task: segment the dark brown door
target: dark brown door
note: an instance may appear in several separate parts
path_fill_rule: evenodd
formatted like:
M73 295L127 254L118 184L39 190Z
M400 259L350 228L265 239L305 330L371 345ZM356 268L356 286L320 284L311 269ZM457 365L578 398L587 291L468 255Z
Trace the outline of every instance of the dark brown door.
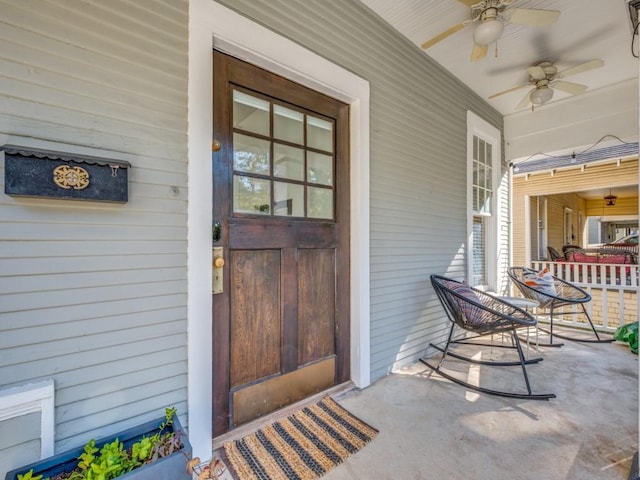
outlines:
M213 219L219 223L219 240L214 233L214 247L222 247L223 267L216 270L222 274L222 292L213 294L213 335L214 435L219 435L236 426L349 379L349 214L348 105L224 54L214 51L214 141L220 141L220 149L213 153Z

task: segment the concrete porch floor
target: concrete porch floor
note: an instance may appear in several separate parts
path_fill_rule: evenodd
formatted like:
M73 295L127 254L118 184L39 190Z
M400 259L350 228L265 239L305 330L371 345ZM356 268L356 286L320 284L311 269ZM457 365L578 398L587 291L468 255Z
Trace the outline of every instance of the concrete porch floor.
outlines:
M336 398L339 403L380 431L373 442L322 478L327 480L410 479L471 479L482 480L519 479L553 480L586 479L628 479L633 454L638 450L638 358L623 344L590 344L567 341L562 348L541 348L542 362L527 367L534 393L555 393L558 397L547 401L519 400L475 393L440 377L420 363L400 372L391 374L365 390L348 392ZM525 389L520 367L481 367L473 367L481 385L494 386L501 384ZM445 365L455 366L459 361L446 360ZM468 362L463 368L469 371Z
M533 393L555 393L558 397L547 401L511 399L473 392L442 378L420 363L389 375L364 390L352 390L332 395L340 404L380 431L370 444L324 476L322 480L357 480L390 479L443 480L472 479L477 480L528 479L545 480L628 479L633 455L638 449L639 436L638 411L638 356L631 353L627 344L590 344L565 341L562 348L539 348L544 361L527 367ZM521 367L477 367L451 358L444 363L447 368L490 388L525 389ZM504 349L483 347L483 359L503 357ZM478 347L465 347L472 354L478 353ZM220 478L231 479L228 471ZM530 349L530 357L538 354Z

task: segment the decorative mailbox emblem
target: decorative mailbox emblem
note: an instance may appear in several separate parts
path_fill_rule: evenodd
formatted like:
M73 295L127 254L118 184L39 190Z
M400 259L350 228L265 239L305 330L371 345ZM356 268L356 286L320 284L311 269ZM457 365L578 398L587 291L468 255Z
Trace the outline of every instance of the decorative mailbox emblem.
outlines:
M64 189L82 190L89 186L90 181L89 178L89 174L84 168L77 166L73 167L66 165L60 165L53 170L53 180L55 184Z

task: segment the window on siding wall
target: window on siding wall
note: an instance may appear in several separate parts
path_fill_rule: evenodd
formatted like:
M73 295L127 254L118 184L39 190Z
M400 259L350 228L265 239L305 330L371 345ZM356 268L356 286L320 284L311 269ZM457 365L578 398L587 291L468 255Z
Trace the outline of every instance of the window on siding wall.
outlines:
M498 130L472 113L468 111L468 155L469 189L468 216L470 220L468 253L468 276L472 285L486 289L495 289L497 284L497 244L498 240L497 229L498 221L496 211L496 196L497 172L499 168L501 155L501 137Z

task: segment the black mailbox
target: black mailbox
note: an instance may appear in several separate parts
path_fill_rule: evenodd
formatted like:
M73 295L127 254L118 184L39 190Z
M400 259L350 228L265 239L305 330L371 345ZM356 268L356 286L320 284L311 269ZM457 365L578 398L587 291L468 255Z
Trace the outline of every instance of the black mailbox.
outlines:
M128 169L132 166L129 162L104 158L88 156L10 145L3 145L0 149L4 151L5 161L5 194L15 196L125 203L128 201Z

